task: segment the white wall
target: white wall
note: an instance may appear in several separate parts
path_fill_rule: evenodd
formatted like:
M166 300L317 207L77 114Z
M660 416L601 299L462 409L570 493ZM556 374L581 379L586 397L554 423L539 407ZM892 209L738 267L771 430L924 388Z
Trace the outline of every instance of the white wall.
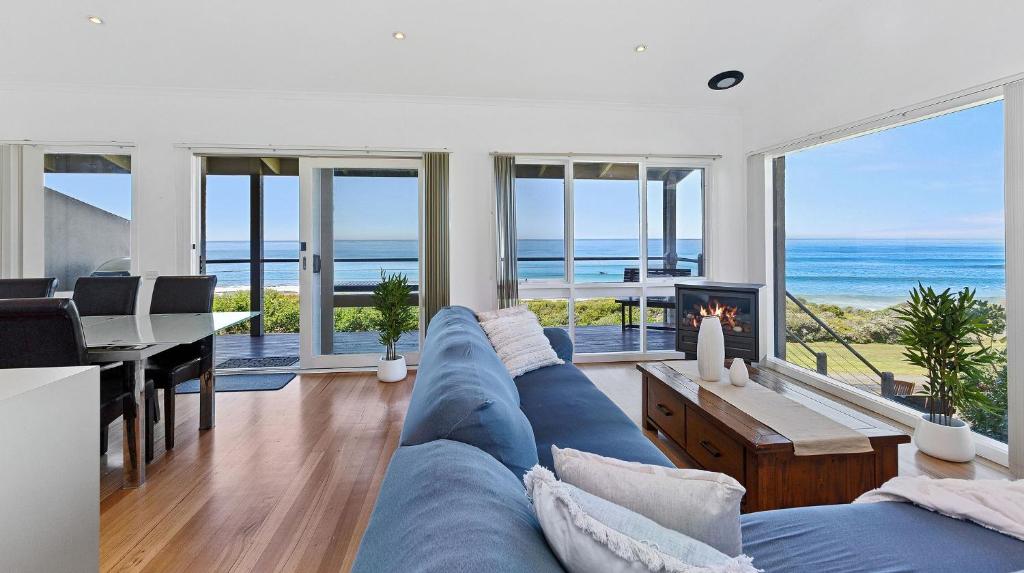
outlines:
M700 108L644 108L615 105L379 97L345 97L223 91L0 87L0 140L79 142L119 141L137 145L134 163L142 199L136 212L141 270L166 274L187 272L189 198L187 153L179 144L213 144L395 149L444 147L451 151L451 206L452 302L483 309L495 305L492 162L488 154L493 151L652 154L722 154L715 167L709 227L719 257L710 264L716 280L746 279L745 195L740 120L729 111Z

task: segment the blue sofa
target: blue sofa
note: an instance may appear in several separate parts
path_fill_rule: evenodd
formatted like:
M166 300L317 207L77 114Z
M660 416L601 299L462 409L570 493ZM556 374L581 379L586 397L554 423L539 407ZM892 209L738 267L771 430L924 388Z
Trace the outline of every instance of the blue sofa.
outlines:
M461 572L538 573L563 571L546 542L520 481L524 472L536 462L551 468L551 443L622 459L672 467L670 460L572 363L572 345L565 331L546 328L545 333L565 364L543 368L511 380L469 308L449 307L436 314L429 327L399 447L391 461L353 568L357 572ZM744 549L763 570L799 573L1010 572L1024 568L1024 543L972 524L947 518L907 504L886 503L789 509L746 515L742 518Z

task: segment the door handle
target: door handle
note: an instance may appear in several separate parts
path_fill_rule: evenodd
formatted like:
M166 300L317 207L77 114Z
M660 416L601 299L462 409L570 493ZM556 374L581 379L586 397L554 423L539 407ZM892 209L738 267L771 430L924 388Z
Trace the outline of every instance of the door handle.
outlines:
M672 410L661 404L660 403L656 405L656 407L661 413L667 417L672 415L673 414Z
M721 452L716 448L707 440L700 440L699 445L709 453L712 457L717 458L721 457Z
M313 254L312 270L314 274L319 274L321 271L321 258L319 254Z

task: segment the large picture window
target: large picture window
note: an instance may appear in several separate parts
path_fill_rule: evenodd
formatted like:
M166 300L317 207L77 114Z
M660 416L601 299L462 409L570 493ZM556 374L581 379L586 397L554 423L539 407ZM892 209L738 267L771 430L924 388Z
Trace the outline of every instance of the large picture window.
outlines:
M675 348L674 282L706 276L704 229L704 196L708 165L698 162L623 157L612 160L529 158L516 159L515 175L517 262L520 296L540 318L544 326L566 326L574 338L578 355L600 355L620 353L672 352Z
M995 332L980 344L991 344L999 351L1000 361L984 371L981 388L991 402L992 409L972 408L960 413L978 433L1003 443L1007 442L1006 311L1003 162L1004 124L1002 101L994 101L897 127L785 155L774 162L777 200L777 216L776 355L789 363L831 378L836 383L926 412L929 400L920 394L926 381L925 372L909 363L897 335L897 308L906 303L910 290L919 284L939 290L971 288L982 301L981 311L995 327Z

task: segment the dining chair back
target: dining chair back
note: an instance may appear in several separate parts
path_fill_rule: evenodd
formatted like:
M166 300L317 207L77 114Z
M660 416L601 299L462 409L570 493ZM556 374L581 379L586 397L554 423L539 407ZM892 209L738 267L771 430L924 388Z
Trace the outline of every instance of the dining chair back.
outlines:
M85 336L74 301L58 298L0 299L0 368L23 368L75 366L88 364Z
M19 279L0 279L0 299L43 298L48 297L52 297L58 285L58 280L55 278L21 278Z
M76 282L73 295L73 299L76 305L80 316L121 315L134 315L136 311L136 303L140 282L140 277L136 276L123 277L119 276L104 276L100 277L80 277Z
M197 275L195 276L160 276L155 280L150 308L150 314L205 313L212 312L217 276L213 275Z

